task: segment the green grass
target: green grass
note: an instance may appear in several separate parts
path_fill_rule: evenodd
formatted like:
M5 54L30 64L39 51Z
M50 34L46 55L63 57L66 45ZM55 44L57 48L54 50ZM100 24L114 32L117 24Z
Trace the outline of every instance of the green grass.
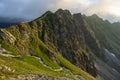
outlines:
M34 56L25 56L17 57L13 58L9 57L0 56L0 66L5 66L10 67L11 70L15 70L15 72L4 70L0 71L0 77L3 76L5 76L6 80L7 80L8 76L18 75L21 74L19 75L24 74L22 75L27 74L42 74L50 76L55 77L59 76L66 77L73 79L73 78L70 73L65 69L68 69L72 71L70 72L74 72L72 73L77 74L82 76L87 80L95 80L95 79L85 72L75 66L61 56L60 55L56 55L56 56L60 62L62 67L63 67L67 68L62 70L64 71L59 71L57 72L50 69L44 66L40 63L39 62ZM67 74L68 74L68 76L64 75Z
M91 76L87 73L83 71L74 65L64 58L59 54L56 54L56 56L60 62L61 66L62 66L70 70L75 74L81 75L82 76L87 80L97 80Z
M60 61L60 65L63 67L64 67L70 70L75 74L81 75L82 76L87 80L94 80L96 79L92 77L92 76L78 68L74 65L64 58L59 54L57 54L53 51L52 50L53 55L55 55L56 58ZM51 59L47 56L50 56L46 54L47 50L51 50L52 49L47 48L45 44L43 42L36 38L33 39L37 39L37 43L40 44L41 48L42 46L42 50L38 49L34 51L39 51L35 53L39 53L37 55L38 57L42 57L44 62L48 64L49 66L56 67L59 65L55 66L56 64L52 62L54 61L50 60ZM43 50L44 54L41 54ZM33 47L32 49L34 49ZM34 43L35 43L35 42L34 41ZM51 66L51 64L52 64L52 65ZM54 66L53 66L53 65L54 65Z
M15 75L18 74L16 75L21 74L44 74L55 77L58 76L62 76L64 75L60 72L58 72L48 69L50 68L47 68L41 64L39 62L36 58L29 56L24 56L17 58L6 57L0 56L0 64L1 62L0 66L6 66L11 68L11 70L15 70L15 72L4 70L6 71L2 71L2 74L0 71L0 75L4 74L7 75Z
M35 56L39 57L48 65L55 69L59 69L61 67L57 65L59 64L55 63L54 62L51 58L50 56L52 55L49 55L49 52L46 47L44 43L43 44L41 40L40 42L40 40L36 38L32 38L32 40L28 45L29 48L34 52L33 56Z
M38 69L32 65L30 65L27 63L13 58L0 56L0 61L2 65L3 67L3 65L11 68L11 69L15 69L15 74L22 74L31 73L35 73L39 72L39 69ZM32 72L33 71L35 72ZM7 74L7 73L6 72L6 74Z
M8 51L13 52L11 54L15 55L19 55L18 51L16 50L15 49L12 45L8 45L7 43L3 42L1 43L1 47L7 50Z

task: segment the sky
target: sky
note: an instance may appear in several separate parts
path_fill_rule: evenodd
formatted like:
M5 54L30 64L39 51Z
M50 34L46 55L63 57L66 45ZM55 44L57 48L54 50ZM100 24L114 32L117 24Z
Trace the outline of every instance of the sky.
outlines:
M34 19L41 16L43 14L47 11L50 10L54 12L55 11L60 8L65 9L67 9L71 11L71 13L81 13L89 16L93 14L97 14L99 16L104 19L106 19L112 22L115 22L120 21L120 0L0 0L0 17L4 17L6 18L10 17L15 18L24 18L30 20L30 19Z

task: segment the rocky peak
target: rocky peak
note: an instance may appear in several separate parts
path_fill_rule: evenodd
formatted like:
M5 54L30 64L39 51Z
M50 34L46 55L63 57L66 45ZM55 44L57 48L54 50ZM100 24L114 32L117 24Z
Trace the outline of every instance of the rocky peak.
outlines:
M54 13L50 14L45 14L43 18L41 19L44 21L44 25L42 26L41 27L42 32L39 32L40 38L42 38L42 41L47 45L52 48L56 47L54 48L61 53L63 57L64 57L68 60L75 65L76 65L84 70L88 72L94 76L96 76L96 69L92 60L90 57L89 53L86 51L86 47L85 38L80 26L81 26L81 25L77 23L73 16L68 10L64 10L60 9ZM87 67L88 66L90 67Z
M69 10L67 10L59 9L59 10L55 12L55 15L59 18L63 18L64 20L69 19L73 19L73 17Z
M66 10L59 9L59 10L54 13L50 12L51 11L46 12L46 13L37 19L28 23L17 25L14 27L7 29L17 40L16 45L12 46L14 47L21 53L26 53L32 55L37 55L34 53L40 50L43 51L45 50L42 48L41 47L37 41L41 41L49 48L55 52L57 51L58 52L65 58L71 62L73 64L85 71L96 77L97 76L97 72L94 64L88 51L87 50L86 40L89 38L86 37L92 36L88 33L86 33L90 35L86 36L85 37L84 29L83 31L82 27L87 28L80 24L84 24L84 23L81 19L80 23L75 19L73 15L71 15L70 11ZM54 56L53 54L46 51L47 56L50 58L52 58L48 56ZM3 41L7 43L7 42L4 38ZM89 39L94 41L92 41L92 42L96 41L93 39ZM33 51L37 49L37 51ZM26 34L25 35L25 36L22 35ZM35 49L30 49L33 48ZM95 46L97 46L96 44ZM82 20L82 17L81 18ZM26 37L28 38L25 38Z
M71 15L71 14L69 10L58 9L55 13L56 14L60 14Z

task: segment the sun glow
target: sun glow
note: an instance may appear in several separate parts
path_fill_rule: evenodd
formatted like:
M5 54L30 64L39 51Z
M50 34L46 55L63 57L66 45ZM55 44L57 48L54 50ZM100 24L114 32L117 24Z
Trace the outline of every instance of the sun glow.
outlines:
M113 6L109 8L109 12L112 14L120 17L120 8L118 7L113 7Z

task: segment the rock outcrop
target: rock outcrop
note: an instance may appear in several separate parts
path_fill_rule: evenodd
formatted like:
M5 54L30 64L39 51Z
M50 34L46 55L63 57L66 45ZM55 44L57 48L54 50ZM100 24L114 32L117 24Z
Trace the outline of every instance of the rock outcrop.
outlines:
M68 10L64 10L60 9L59 10L54 13L53 13L49 11L45 14L42 16L41 20L45 22L41 23L38 23L39 19L35 20L37 25L41 25L39 26L41 31L40 33L39 31L39 36L45 44L49 46L50 47L51 47L60 52L63 56L64 57L77 66L88 72L94 76L98 75L96 73L96 69L90 55L87 51L86 42L87 39L90 40L87 38L88 39L85 38L90 36L90 34L88 33L89 35L85 37L84 35L84 31L82 31L81 25L77 23L77 22ZM95 40L96 39L92 39L93 45ZM93 46L98 46L97 44ZM94 47L97 49L99 48ZM34 23L29 23L32 24ZM83 24L85 23L80 23ZM32 27L34 27L33 25ZM91 47L90 45L89 47Z

